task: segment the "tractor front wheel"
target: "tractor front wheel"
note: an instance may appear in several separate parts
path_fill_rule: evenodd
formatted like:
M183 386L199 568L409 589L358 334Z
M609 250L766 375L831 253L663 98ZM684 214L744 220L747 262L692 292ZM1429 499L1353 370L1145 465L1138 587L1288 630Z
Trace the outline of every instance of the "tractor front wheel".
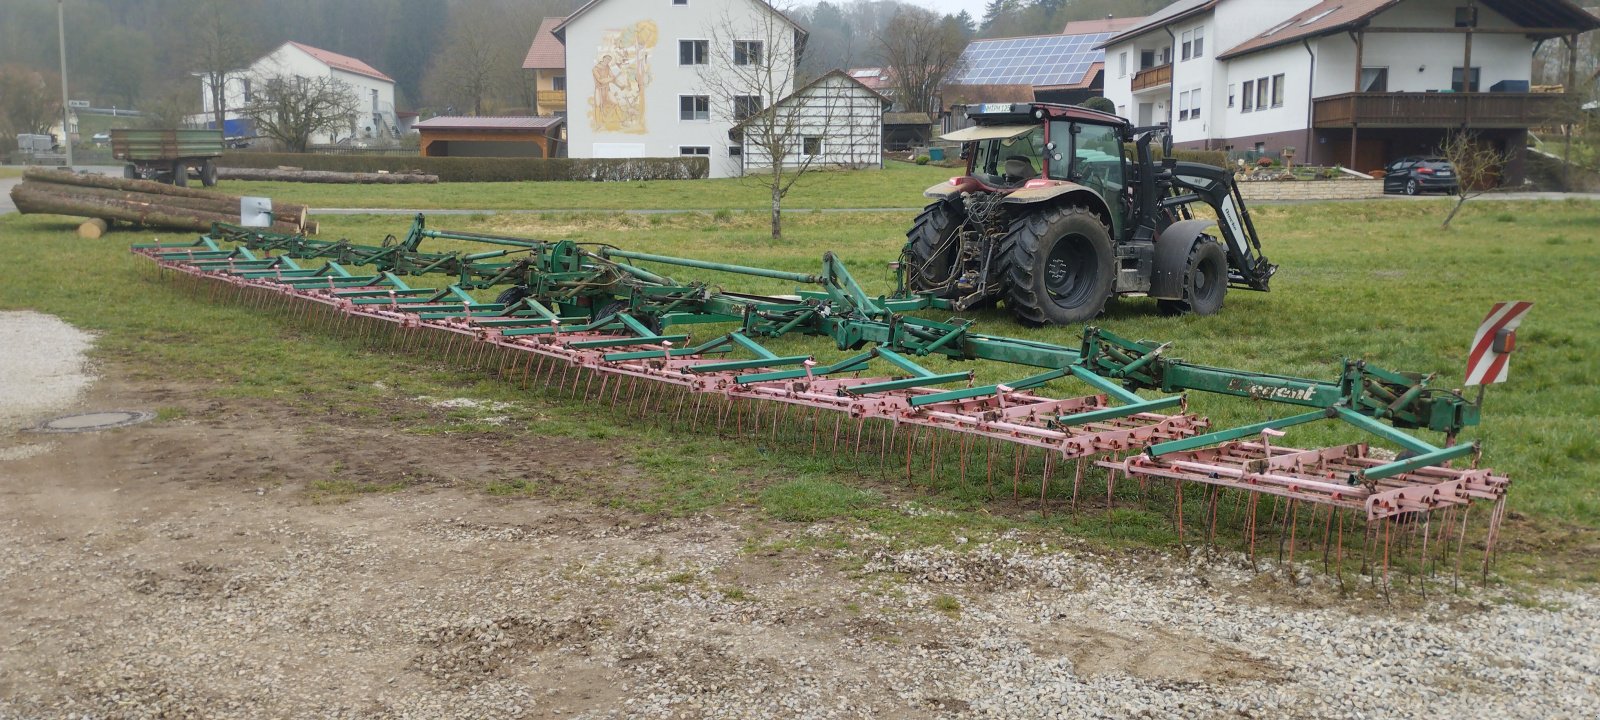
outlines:
M907 233L907 243L904 255L906 286L910 291L928 293L944 299L955 299L962 293L954 287L961 270L959 263L960 242L958 234L962 221L961 211L955 203L943 199L927 206L917 217L912 227Z
M1221 245L1209 237L1203 237L1192 247L1188 260L1184 283L1184 295L1182 300L1158 300L1158 308L1166 315L1193 314L1203 316L1212 315L1221 309L1228 285L1228 267L1227 256Z
M1007 304L1023 323L1032 325L1075 324L1089 321L1101 313L1114 288L1115 256L1111 239L1099 216L1086 207L1056 206L1036 210L1014 220L1003 243L1007 274Z

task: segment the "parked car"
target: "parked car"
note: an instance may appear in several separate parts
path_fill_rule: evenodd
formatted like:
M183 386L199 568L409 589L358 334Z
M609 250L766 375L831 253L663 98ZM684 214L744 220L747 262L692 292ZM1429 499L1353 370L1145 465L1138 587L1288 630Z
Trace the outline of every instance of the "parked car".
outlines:
M109 145L110 140L110 136L109 132L103 132L99 133L92 134L92 141L94 145L99 146Z
M1458 177L1453 166L1444 159L1435 157L1413 156L1394 161L1385 168L1386 175L1383 179L1385 193L1403 193L1407 195L1417 195L1430 191L1437 191L1454 195L1458 190Z

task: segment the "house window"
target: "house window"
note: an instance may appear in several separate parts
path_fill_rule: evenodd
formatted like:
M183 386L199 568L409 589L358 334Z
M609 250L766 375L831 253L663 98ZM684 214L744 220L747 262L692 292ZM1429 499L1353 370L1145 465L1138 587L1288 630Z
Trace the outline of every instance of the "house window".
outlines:
M1267 109L1269 105L1270 90L1268 78L1263 77L1256 80L1256 92L1255 105L1257 110Z
M1378 93L1387 92L1387 83L1388 67L1364 67L1362 71L1360 92L1373 92Z
M1470 71L1470 84L1464 84L1463 79L1463 68L1459 67L1452 68L1452 91L1457 92L1478 92L1481 67L1473 67Z
M552 78L552 89L556 91L566 91L566 78L563 74L562 76L556 76Z
M1255 81L1245 81L1243 84L1243 101L1242 112L1251 112L1254 108L1254 93Z
M243 94L243 102L247 104L253 102L252 83L250 77L241 79Z
M763 46L763 41L734 41L733 60L735 65L758 65L762 64Z
M1199 88L1179 93L1179 120L1195 120L1200 118L1202 92Z
M1236 106L1236 96L1237 86L1231 83L1228 87L1228 102L1227 107L1231 109Z
M731 157L738 157L742 156L742 146L732 145L734 146L728 146L728 155Z
M710 146L679 146L680 156L709 156L710 152Z
M1119 54L1119 78L1126 77L1128 73L1128 53L1125 51Z
M1156 65L1156 55L1154 51L1140 51L1140 70L1148 69Z
M709 97L702 95L682 95L680 99L680 120L709 120Z
M1179 121L1185 121L1189 119L1189 113L1190 91L1184 91L1179 93L1178 99L1179 111Z
M802 156L817 156L822 154L823 150L823 138L813 136L803 137L802 148Z
M1169 46L1162 49L1161 54L1161 64L1168 64L1172 63L1173 51L1172 47Z
M1477 27L1477 8L1470 6L1459 6L1455 8L1455 19L1454 26L1458 28Z
M707 63L709 40L679 40L680 65L686 66L693 65L703 65Z
M1193 58L1199 58L1204 56L1204 44L1205 38L1203 25L1202 27L1197 27L1194 31L1194 39Z
M1192 52L1193 44L1193 31L1187 31L1182 33L1181 38L1181 59L1185 61L1190 60L1193 56Z
M688 6L688 0L672 0L672 5L677 6Z
M762 97L758 95L751 95L749 96L736 96L733 98L734 114L734 118L736 122L743 121L763 109Z
M1282 107L1284 103L1285 83L1285 74L1279 74L1272 77L1272 108Z

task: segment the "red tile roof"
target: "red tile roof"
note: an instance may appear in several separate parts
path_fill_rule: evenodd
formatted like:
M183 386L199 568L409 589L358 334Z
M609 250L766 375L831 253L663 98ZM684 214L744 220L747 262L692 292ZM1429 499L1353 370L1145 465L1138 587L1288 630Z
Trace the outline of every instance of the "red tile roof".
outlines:
M547 129L564 123L564 117L533 116L478 117L466 116L438 116L433 118L415 123L413 127L422 129L477 130L532 130Z
M563 69L565 65L565 47L555 36L552 31L567 19L563 17L552 17L543 19L522 65L523 69Z
M393 83L393 79L365 62L356 58L310 46L299 42L290 41L286 44L294 46L333 68L386 81Z
M1290 43L1305 38L1321 36L1365 23L1373 17L1398 4L1402 0L1325 0L1278 24L1274 25L1265 32L1217 55L1223 60ZM1600 25L1599 20L1566 0L1483 0L1485 5L1523 27L1569 27L1586 30Z

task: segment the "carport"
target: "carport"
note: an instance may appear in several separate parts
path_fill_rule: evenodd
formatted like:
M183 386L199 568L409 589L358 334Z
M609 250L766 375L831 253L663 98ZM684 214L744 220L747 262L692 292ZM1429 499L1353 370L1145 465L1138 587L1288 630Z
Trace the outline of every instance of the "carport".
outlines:
M440 116L416 123L414 127L420 132L421 155L428 157L501 157L540 158L560 155L560 132L565 118L536 116L481 117Z

